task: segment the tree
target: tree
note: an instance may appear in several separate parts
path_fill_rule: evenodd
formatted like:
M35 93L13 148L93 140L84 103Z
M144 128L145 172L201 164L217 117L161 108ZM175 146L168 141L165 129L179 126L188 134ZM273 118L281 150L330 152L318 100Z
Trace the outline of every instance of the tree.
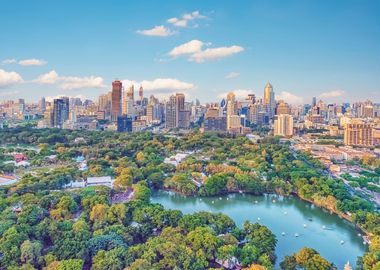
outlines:
M121 172L117 178L116 179L114 183L115 188L120 190L124 190L132 186L133 177L130 169L128 168L123 168L121 171Z
M107 213L109 209L109 206L104 204L97 204L93 206L90 213L90 220L94 222L100 222L100 223L108 221L107 220Z
M195 251L202 250L208 260L213 260L215 257L218 246L218 239L216 236L214 231L207 227L197 227L196 229L190 232L189 233L186 237L186 239Z
M94 270L101 270L105 269L114 270L121 270L125 267L127 262L128 262L126 258L127 256L127 251L126 249L122 247L118 247L108 251L103 250L99 250L97 254L93 257L93 261L92 268Z
M149 201L151 194L151 192L146 183L147 182L141 181L140 182L136 184L133 186L134 192L133 200L139 200L147 202Z
M219 173L209 177L205 182L204 186L207 193L207 194L211 196L223 193L224 192L226 188L227 180L226 176L223 174Z
M36 242L32 242L29 240L27 240L22 243L20 250L21 248L21 254L20 258L21 262L30 264L36 266L38 265L38 259L42 254L42 247L43 247L41 243L37 241Z
M248 266L257 261L259 254L259 252L257 248L251 244L247 243L249 244L245 244L241 250L240 249L239 260L243 266Z
M54 261L44 268L44 270L81 270L83 269L84 261L80 259L68 259L70 260Z

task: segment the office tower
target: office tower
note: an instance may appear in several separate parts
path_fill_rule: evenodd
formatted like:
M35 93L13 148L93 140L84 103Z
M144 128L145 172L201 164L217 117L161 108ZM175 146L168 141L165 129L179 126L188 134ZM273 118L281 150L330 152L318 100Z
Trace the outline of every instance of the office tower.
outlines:
M70 97L70 107L81 106L82 106L82 100L80 98L76 97L72 97L71 99Z
M121 112L122 93L122 82L118 80L114 80L116 81L112 82L111 102L111 119L112 121L116 121L118 116L121 115L122 111Z
M227 128L229 131L232 127L232 119L237 113L237 108L236 104L235 95L233 92L229 92L227 96L227 103L226 107L227 107L226 111L227 117Z
M107 118L108 120L110 119L111 109L111 100L112 92L108 92L110 93L104 94L99 96L98 101L98 113L97 113L99 118L98 119L106 120Z
M147 124L151 124L152 123L154 119L153 114L154 116L154 104L148 104L146 110L146 118Z
M239 132L241 125L241 116L237 115L231 115L229 118L229 124L228 129L231 130L237 130Z
M226 132L227 128L226 121L226 117L222 116L223 117L210 117L205 119L204 122L204 129L207 133L207 131L222 132L222 133Z
M277 136L284 136L289 137L293 135L293 118L291 115L287 114L276 115L274 122L274 135Z
M185 110L185 95L181 93L177 93L176 96L176 102L177 108L177 112Z
M368 104L364 106L363 105L363 110L362 117L368 118L372 118L374 115L374 108L372 104Z
M275 99L275 93L274 93L272 85L268 82L264 90L264 95L263 104L267 106L268 113L270 118L272 119L275 113L276 104Z
M276 115L287 114L291 114L291 110L289 104L288 105L285 101L281 100L280 100L277 105L276 110Z
M144 99L143 94L143 88L144 87L140 86L139 91L139 96L141 104L142 106L143 101L143 97Z
M62 128L65 121L69 119L69 98L67 97L61 97L63 98L55 99L54 98L53 109L53 126L55 127Z
M165 107L165 118L166 116L165 123L165 127L168 129L176 128L177 126L177 100L175 95L171 95L168 102L166 102Z
M134 95L134 85L131 85L128 89L128 90L123 93L122 112L123 115L127 115L133 119L135 118Z
M43 114L46 110L46 102L45 97L42 97L39 102L39 108L41 113Z
M52 106L48 106L44 112L44 120L46 127L54 127L54 111Z
M18 103L19 109L18 109L20 113L24 113L25 109L25 99L18 99Z
M177 93L177 94L170 96L168 103L167 101L165 106L166 118L166 128L170 129L173 128L188 128L190 124L190 111L185 109L185 95L181 93Z
M179 128L189 128L190 124L190 111L186 110L181 110L183 111L178 111L178 124L177 124Z
M369 146L373 146L373 132L371 124L363 123L360 121L352 121L352 122L345 125L344 136L344 144L347 145Z
M316 97L313 97L312 100L312 105L310 106L315 107L317 103L317 101Z
M177 93L176 96L176 127L183 128L188 128L190 125L190 109L187 103L185 103L185 95L181 93Z
M117 117L117 132L132 132L132 118L127 116L128 115L122 115Z
M267 110L267 106L263 104L261 99L260 99L254 104L250 104L248 108L248 121L252 124L259 125L259 126L268 124L269 122L269 115Z

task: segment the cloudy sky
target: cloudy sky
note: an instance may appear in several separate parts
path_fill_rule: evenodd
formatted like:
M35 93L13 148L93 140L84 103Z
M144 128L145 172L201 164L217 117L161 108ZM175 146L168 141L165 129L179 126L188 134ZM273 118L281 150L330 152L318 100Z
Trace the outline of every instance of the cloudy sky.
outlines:
M317 0L261 1L248 0L150 1L139 0L133 1L42 1L15 0L2 2L0 13L0 101L22 97L30 101L37 101L41 96L50 97L60 95L75 96L79 95L94 98L110 89L111 82L116 78L122 80L127 87L133 82L137 88L141 83L148 94L154 94L162 97L174 92L185 92L190 99L200 98L201 102L218 101L226 92L233 91L240 97L252 92L261 97L266 82L271 82L278 97L292 103L310 102L312 96L317 96L329 102L334 102L370 99L380 102L380 1L352 1L348 0L322 1Z

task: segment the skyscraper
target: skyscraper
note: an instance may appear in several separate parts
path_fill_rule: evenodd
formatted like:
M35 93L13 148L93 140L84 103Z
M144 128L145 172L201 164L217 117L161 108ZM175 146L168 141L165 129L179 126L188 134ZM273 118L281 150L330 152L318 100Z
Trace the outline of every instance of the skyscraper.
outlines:
M370 124L359 122L361 121L354 121L354 122L346 124L344 132L344 144L347 145L372 146L373 146L373 132L372 127Z
M139 91L139 96L141 104L142 104L143 98L144 98L143 95L143 88L144 87L140 86Z
M110 118L111 108L111 100L112 92L109 92L109 93L102 95L99 96L98 101L98 114L101 115L100 119L105 120L103 119L108 119Z
M229 92L227 96L227 128L229 131L232 127L232 120L233 118L236 114L236 104L235 95L233 92Z
M118 80L115 80L112 84L111 104L111 120L113 121L117 121L117 117L122 113L121 107L122 95L122 82Z
M275 99L275 94L273 90L273 86L268 82L265 87L264 91L264 95L263 104L267 106L268 113L270 118L274 118L273 117L275 113L276 104Z
M39 102L39 108L41 113L43 114L46 110L46 102L45 97L42 97Z
M276 115L286 114L290 114L291 110L289 104L288 105L285 101L281 100L280 100L277 105L276 110Z
M177 93L174 95L170 96L169 100L166 104L165 106L166 118L166 128L170 129L173 128L188 128L190 124L190 111L185 109L185 95L181 93Z
M135 110L134 103L135 105L134 98L134 85L132 85L123 93L122 104L122 113L123 115L127 115L133 119L135 116Z
M291 115L285 114L280 114L282 115L277 115L274 121L274 135L283 136L284 136L288 137L293 135L293 118Z
M165 107L165 113L166 117L165 122L165 127L168 129L176 128L177 126L177 104L177 100L175 95L171 95L168 102L166 102Z
M128 115L117 116L117 132L132 132L132 118L127 116Z
M311 104L312 107L316 106L317 102L317 101L316 97L313 97L312 100L312 106Z
M69 98L67 97L61 97L63 98L55 99L54 98L53 111L53 120L52 122L54 127L62 128L64 122L69 119Z

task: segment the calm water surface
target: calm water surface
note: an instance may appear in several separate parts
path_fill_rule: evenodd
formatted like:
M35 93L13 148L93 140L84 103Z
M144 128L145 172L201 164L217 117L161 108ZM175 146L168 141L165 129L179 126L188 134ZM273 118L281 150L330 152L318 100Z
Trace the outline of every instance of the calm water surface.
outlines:
M276 235L278 240L276 251L278 257L277 261L277 265L285 255L289 255L297 251L301 248L307 246L315 249L324 257L335 264L339 269L343 269L344 264L349 260L351 265L355 265L357 257L363 255L367 248L363 243L362 239L353 225L333 214L293 197L284 197L272 195L260 196L256 196L244 194L235 194L221 197L201 198L187 197L170 192L158 191L153 194L151 202L162 204L165 208L181 210L184 214L200 211L211 211L215 213L221 212L229 216L236 222L237 226L241 227L244 221L247 220L265 225L271 229ZM295 238L295 234L300 235ZM284 237L281 233L285 233ZM340 241L344 241L343 245Z

